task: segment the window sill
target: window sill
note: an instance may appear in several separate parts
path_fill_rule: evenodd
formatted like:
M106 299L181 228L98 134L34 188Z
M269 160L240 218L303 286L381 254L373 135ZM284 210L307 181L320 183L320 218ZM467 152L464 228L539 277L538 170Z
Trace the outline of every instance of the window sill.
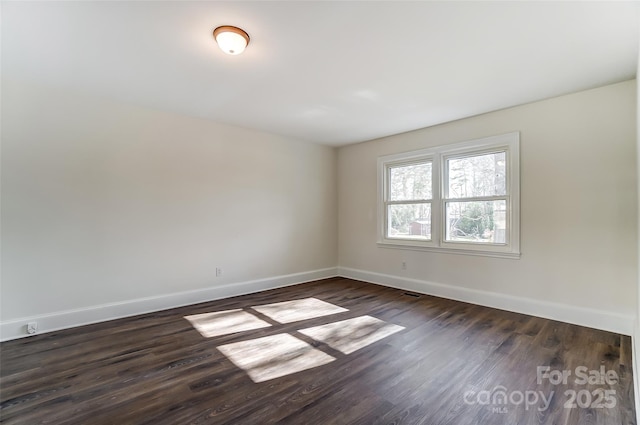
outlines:
M446 254L453 254L489 257L511 259L520 259L521 253L517 252L488 251L472 249L448 248L435 246L411 245L399 243L383 242L378 242L377 246L381 248L410 250L421 251L434 252Z

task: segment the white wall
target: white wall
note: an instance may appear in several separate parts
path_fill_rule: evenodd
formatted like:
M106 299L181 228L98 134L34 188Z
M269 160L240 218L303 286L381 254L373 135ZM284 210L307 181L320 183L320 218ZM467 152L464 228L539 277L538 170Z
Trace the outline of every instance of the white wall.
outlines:
M346 275L375 277L376 273L400 278L380 277L380 281L399 282L425 281L432 285L423 286L447 294L463 294L465 299L484 303L485 295L502 296L500 307L518 310L520 305L544 306L550 310L565 310L580 313L573 321L581 321L595 311L628 321L624 328L631 333L636 312L638 274L636 148L636 89L635 80L494 112L433 127L341 148L338 155L339 189L339 261L341 269L356 269ZM376 244L376 160L378 156L473 139L514 131L521 131L521 259L516 260L380 248ZM403 261L407 262L407 270L400 269ZM562 320L572 321L571 317L563 315ZM595 316L592 325L599 327ZM555 316L544 312L538 312L544 316Z
M157 296L334 267L337 263L336 149L160 111L150 110L14 81L3 81L2 104L2 272L1 321L5 321ZM215 267L223 267L224 276L215 278Z
M566 307L569 317L556 317L570 322L576 309L587 315L573 321L588 325L601 319L600 314L632 319L637 313L638 285L636 119L636 84L631 81L500 111L339 149L334 149L239 128L12 81L2 81L2 261L0 315L4 339L24 334L24 319L37 318L43 330L139 312L141 307L165 308L178 298L186 303L334 274L339 262L342 272L397 277L399 282L427 282L435 292L485 304L498 299L497 306L522 311L522 299L536 306ZM509 132L521 131L522 205L522 259L516 260L378 248L376 244L376 162L377 156ZM549 317L549 310L523 311ZM224 276L215 278L215 267L223 267ZM167 296L157 303L149 298Z
M637 303L636 318L633 337L633 351L634 369L633 369L635 397L636 423L640 417L640 360L639 356L640 352L640 274L637 281ZM637 261L640 266L640 84L636 85L636 154L637 156L636 161L638 168L636 173L638 196L638 213L637 217L638 223L638 256ZM640 73L640 51L638 53L638 60L636 70L636 82ZM640 25L640 6L637 9L637 18ZM638 35L638 45L640 50L640 33Z

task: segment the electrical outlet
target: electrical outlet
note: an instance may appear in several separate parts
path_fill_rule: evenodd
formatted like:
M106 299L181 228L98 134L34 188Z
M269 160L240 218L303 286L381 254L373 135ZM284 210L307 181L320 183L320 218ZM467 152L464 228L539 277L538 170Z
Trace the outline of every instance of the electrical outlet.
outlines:
M35 334L37 331L37 322L29 322L26 327L26 330L28 334Z
M216 269L216 277L219 277L223 275L223 269L218 267Z

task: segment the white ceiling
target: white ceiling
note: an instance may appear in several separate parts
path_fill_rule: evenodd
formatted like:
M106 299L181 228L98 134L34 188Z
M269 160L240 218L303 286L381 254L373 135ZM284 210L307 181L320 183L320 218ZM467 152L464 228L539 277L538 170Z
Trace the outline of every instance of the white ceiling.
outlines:
M380 1L216 2L49 2L2 2L2 77L18 78L161 109L331 145L343 145L428 126L541 99L634 78L638 51L638 2L384 2ZM251 35L251 43L241 56L226 56L216 46L211 35L213 28L225 24L240 26Z

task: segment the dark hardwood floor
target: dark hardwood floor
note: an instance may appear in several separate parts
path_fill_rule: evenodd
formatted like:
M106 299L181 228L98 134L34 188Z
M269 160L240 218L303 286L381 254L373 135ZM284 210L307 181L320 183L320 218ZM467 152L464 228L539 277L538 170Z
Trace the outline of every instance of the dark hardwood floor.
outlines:
M364 424L634 424L635 420L630 337L424 295L414 296L403 291L341 278L336 278L35 336L0 344L0 422L8 424ZM311 297L347 310L283 324L267 310L258 311L252 307ZM224 335L204 337L185 316L237 309L241 311L197 319L214 334L221 332L217 320L231 318L238 327L262 322L261 328ZM565 383L550 380L569 370ZM335 326L314 328L348 319L355 319ZM581 384L582 376L590 373L591 383ZM600 371L611 371L602 379ZM309 313L323 310L313 306Z

